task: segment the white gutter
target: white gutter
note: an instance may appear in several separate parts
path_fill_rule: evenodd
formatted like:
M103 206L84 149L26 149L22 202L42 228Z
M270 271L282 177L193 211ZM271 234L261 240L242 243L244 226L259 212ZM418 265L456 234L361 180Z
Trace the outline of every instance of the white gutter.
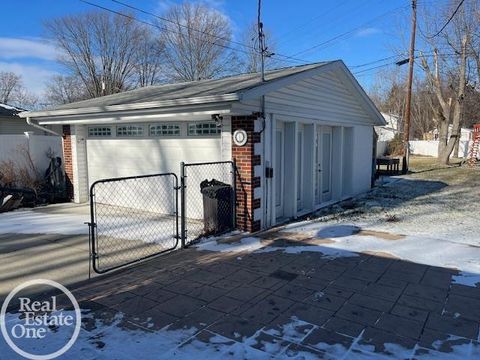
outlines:
M127 104L119 105L111 105L91 107L68 109L49 110L45 111L23 112L18 114L21 118L34 117L43 117L56 116L75 115L110 112L117 111L137 110L153 108L169 107L173 107L189 105L194 105L218 102L224 102L241 100L240 99L239 95L235 93L231 94L217 95L169 100Z
M26 117L26 120L27 124L31 126L41 130L52 134L60 137L64 137L62 135L54 131L39 125L31 121L30 117Z
M105 117L81 119L75 120L69 119L65 120L52 118L48 118L40 121L41 125L77 125L100 124L110 124L133 123L139 123L159 121L176 121L193 120L191 121L210 119L211 115L218 114L227 115L231 113L230 109L215 109L210 111L197 111L178 113L168 113L144 115L135 115L111 117Z

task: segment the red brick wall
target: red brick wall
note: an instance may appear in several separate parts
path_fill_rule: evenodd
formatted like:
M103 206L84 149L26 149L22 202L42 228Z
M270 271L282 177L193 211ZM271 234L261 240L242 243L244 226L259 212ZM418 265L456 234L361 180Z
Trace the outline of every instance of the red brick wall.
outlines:
M64 165L66 177L66 182L67 194L70 199L73 199L74 194L73 181L73 166L72 157L71 134L71 129L69 125L64 125L62 129L63 137L63 145Z
M243 231L254 232L260 230L261 226L260 220L254 220L254 209L261 207L260 199L254 199L254 189L260 186L260 177L254 177L254 165L261 165L261 156L254 154L254 144L260 142L260 133L254 132L254 122L257 117L240 116L242 117L232 117L232 134L235 130L242 129L247 132L248 140L244 146L237 146L232 142L232 158L236 161L237 169L237 175L236 179L237 185L237 205L236 209L237 217L237 228Z

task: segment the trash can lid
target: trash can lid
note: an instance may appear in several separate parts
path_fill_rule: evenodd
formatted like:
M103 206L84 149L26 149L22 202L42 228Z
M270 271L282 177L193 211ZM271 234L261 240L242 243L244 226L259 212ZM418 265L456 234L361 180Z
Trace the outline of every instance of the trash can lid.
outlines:
M212 199L217 199L223 196L230 195L230 191L231 189L230 185L214 185L216 186L203 187L205 188L201 189L201 193L205 196Z
M200 188L203 189L207 187L218 186L231 186L229 185L230 184L224 183L215 179L213 179L210 181L207 179L206 179L200 183Z

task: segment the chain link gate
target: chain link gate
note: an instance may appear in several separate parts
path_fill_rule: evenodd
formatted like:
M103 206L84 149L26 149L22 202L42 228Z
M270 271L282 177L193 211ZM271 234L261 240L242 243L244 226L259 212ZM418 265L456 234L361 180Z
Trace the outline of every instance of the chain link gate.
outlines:
M180 238L182 247L188 246L200 237L227 232L235 227L236 192L235 163L231 161L181 164L181 185L178 186L178 177L173 173L105 179L96 181L90 188L90 205L91 219L89 224L91 255L94 272L103 273L141 261L178 248ZM179 190L181 190L181 203L180 214L178 208ZM179 214L181 229L179 233ZM201 191L208 187L207 191Z
M187 246L202 236L214 235L231 230L235 228L236 212L236 190L235 163L232 161L222 161L218 162L192 163L181 163L181 224L182 246ZM229 187L219 190L223 193L216 199L210 199L202 193L202 187L206 187L208 182L215 184L215 181L223 183Z
M89 223L91 244L91 252L94 272L103 273L144 260L176 248L179 242L178 219L178 180L176 175L172 173L107 179L97 181L90 187L90 200L91 222Z

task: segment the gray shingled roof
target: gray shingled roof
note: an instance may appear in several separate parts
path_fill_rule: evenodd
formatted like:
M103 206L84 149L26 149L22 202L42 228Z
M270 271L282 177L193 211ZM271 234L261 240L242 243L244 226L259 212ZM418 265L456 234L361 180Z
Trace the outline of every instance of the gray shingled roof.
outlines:
M217 79L205 80L145 87L117 94L76 102L55 107L50 110L74 109L138 103L181 99L205 96L230 94L253 88L261 84L259 73L249 73ZM269 82L318 67L325 65L330 62L318 63L266 71L266 81Z

